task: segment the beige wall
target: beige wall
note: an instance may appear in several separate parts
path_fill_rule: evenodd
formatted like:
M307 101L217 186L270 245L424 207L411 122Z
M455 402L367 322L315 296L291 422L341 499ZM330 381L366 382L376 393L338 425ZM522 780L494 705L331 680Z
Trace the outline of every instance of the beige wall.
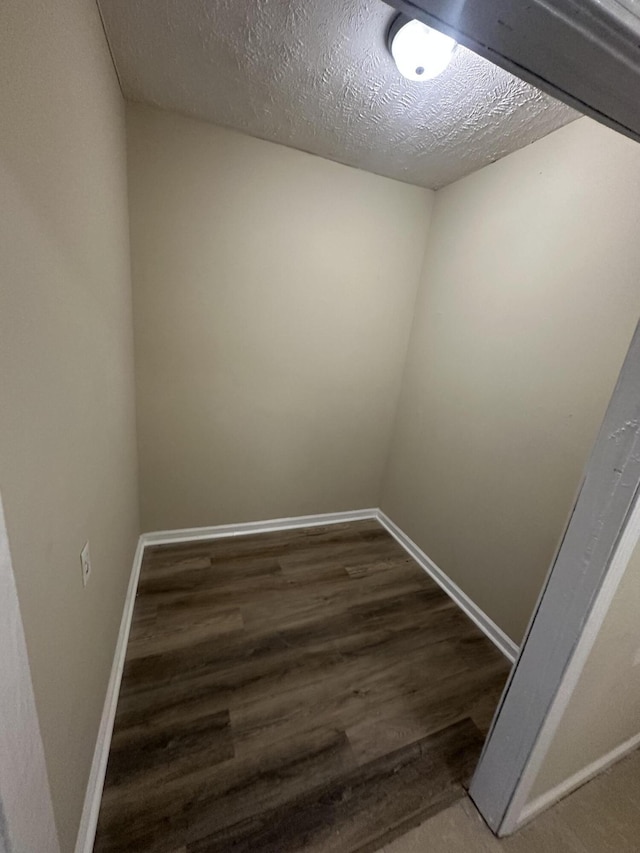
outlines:
M129 171L135 303L136 355L142 522L145 530L205 525L377 506L421 264L432 193L220 128L145 107L128 107Z
M562 717L531 791L530 801L552 789L631 739L640 735L640 635L639 624L640 602L640 545L636 544L635 548Z
M130 206L134 277L141 502L144 529L176 528L372 506L379 504L512 637L519 641L555 546L640 309L640 148L585 118L439 192L429 227L433 193L168 113L133 105L128 110ZM2 282L0 292L0 482L63 853L73 848L138 527L124 109L95 6L90 0L65 0L54 8L35 0L7 0L0 10L0 165ZM79 550L90 539L94 571L86 591L80 583Z
M124 107L93 0L62 0L53 4L31 0L4 0L0 7L0 247L0 483L62 853L73 850L138 530L131 305L127 215ZM81 581L79 553L89 538L94 571L85 591Z
M585 118L437 192L396 425L383 488L382 508L515 641L520 641L562 530L592 444L640 312L640 146Z

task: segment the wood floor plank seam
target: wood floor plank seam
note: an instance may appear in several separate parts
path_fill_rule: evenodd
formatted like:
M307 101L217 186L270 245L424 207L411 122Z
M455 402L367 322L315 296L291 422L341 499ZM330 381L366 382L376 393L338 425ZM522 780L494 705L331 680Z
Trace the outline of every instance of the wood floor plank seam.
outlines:
M142 565L94 850L98 853L176 853L324 851L366 853L464 795L465 774L471 771L509 670L503 656L375 519L344 524L147 547Z
M472 747L479 751L482 741L481 735L470 720L464 719L423 739L383 756L268 811L195 840L187 832L187 853L223 850L230 840L238 853L260 850L284 853L301 849L340 850L345 832L354 837L354 852L370 849L411 828L432 814L434 799L445 808L463 795L461 788L471 769L467 748ZM419 794L414 790L417 776L423 777ZM411 808L407 808L406 797L414 799ZM343 813L351 825L346 827Z

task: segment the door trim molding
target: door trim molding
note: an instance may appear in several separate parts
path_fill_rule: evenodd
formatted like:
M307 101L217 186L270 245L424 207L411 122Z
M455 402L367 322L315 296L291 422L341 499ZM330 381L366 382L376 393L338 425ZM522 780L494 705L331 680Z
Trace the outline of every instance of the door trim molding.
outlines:
M528 802L528 797L585 666L640 536L640 501L636 500L631 514L616 548L599 594L594 603L554 701L546 718L527 767L505 818L504 835L515 831L539 813L553 804L631 750L640 742L640 735L614 749L537 798L532 802Z
M43 743L39 724L24 632L1 499L0 497L0 716L1 721L0 732L0 849L9 853L31 850L41 853L60 853Z
M497 835L508 835L518 827L530 787L550 743L547 733L553 728L553 707L565 687L570 691L571 664L587 628L591 615L595 620L606 601L607 589L616 573L607 578L628 536L637 538L637 530L629 523L640 485L640 332L637 327L586 468L582 484L560 545L535 609L518 659L504 692L469 789L470 794L484 819Z

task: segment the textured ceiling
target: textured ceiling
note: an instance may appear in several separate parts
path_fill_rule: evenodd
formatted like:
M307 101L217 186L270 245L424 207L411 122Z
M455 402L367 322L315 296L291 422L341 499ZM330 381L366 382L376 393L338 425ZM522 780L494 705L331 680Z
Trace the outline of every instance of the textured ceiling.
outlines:
M426 187L438 188L541 137L575 118L577 113L460 46L449 68L433 81L415 83L403 80L385 47L385 34L394 12L380 0L98 0L125 97L213 122L366 170Z

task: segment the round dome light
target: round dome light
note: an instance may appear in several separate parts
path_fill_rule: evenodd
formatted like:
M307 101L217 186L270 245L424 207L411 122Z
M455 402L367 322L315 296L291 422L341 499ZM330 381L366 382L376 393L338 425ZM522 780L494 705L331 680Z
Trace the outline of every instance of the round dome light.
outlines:
M442 73L448 66L457 44L454 39L424 24L400 13L393 21L388 35L388 45L399 72L407 79L414 81L430 80Z

